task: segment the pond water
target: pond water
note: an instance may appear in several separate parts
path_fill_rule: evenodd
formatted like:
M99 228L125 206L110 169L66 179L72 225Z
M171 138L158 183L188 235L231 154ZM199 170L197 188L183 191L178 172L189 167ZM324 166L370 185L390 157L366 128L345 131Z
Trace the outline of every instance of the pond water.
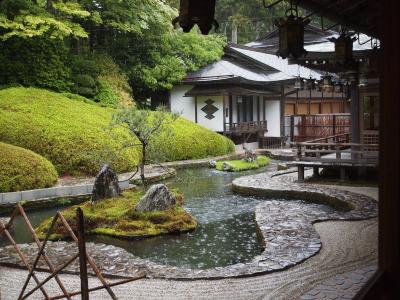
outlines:
M237 173L226 173L206 168L180 170L176 179L168 180L167 185L172 188L179 188L184 195L185 201L184 208L198 219L198 227L194 232L178 235L167 235L141 240L122 240L108 237L96 236L89 237L87 241L101 242L121 247L139 257L158 263L181 267L204 269L214 267L220 267L248 261L263 251L261 241L257 234L254 211L256 205L262 200L252 197L245 197L233 194L230 185L235 177L257 172L276 170L275 162L257 171L253 171ZM31 238L21 221L17 220L14 233L17 243L23 243L32 242ZM57 209L52 209L36 211L28 214L31 221L34 226L38 225L44 218L54 215ZM5 242L0 241L0 246Z

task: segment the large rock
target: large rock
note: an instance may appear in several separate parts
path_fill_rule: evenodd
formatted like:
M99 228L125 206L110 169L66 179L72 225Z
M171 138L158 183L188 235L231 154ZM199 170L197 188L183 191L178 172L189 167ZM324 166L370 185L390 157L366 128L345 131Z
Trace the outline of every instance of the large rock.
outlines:
M119 186L117 174L108 165L104 165L100 171L97 175L95 181L92 194L92 202L95 202L104 199L110 198L117 197L121 194L121 190Z
M176 198L168 189L164 184L157 184L151 186L145 195L140 200L138 204L136 205L135 210L141 212L157 211L166 210L176 205Z

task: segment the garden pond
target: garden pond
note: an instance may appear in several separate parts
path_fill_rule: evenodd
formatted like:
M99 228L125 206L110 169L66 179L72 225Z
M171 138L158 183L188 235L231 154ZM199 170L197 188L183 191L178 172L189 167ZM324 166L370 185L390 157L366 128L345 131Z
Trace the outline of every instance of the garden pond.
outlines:
M255 207L262 201L273 201L234 194L231 190L231 181L240 176L262 172L271 172L276 170L276 163L272 160L269 165L261 169L237 173L228 173L206 168L186 169L178 171L178 177L165 181L170 188L177 188L183 193L185 200L184 208L198 220L198 228L194 231L189 233L177 235L166 235L140 240L125 240L102 236L89 236L87 241L111 244L123 248L136 256L160 264L184 268L203 269L226 266L250 261L264 250L262 238L258 234L257 225L255 221ZM15 225L14 235L17 243L32 243L32 239L19 217ZM56 213L57 208L53 208L27 213L34 227L38 225L42 220ZM333 208L323 205L318 205L320 209L329 211ZM0 247L5 245L5 241L0 239Z

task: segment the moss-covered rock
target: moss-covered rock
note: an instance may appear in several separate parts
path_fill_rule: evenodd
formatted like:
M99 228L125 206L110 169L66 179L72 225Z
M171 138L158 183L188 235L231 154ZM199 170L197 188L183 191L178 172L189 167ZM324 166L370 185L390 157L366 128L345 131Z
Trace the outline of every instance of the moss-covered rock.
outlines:
M129 191L123 193L122 197L99 201L98 203L92 204L88 202L70 207L61 212L74 230L76 225L75 214L76 208L80 207L83 211L85 219L85 229L87 234L96 234L105 235L122 238L142 238L165 234L173 234L186 232L194 230L198 224L194 218L182 208L183 198L181 194L175 193L177 200L177 204L172 208L164 211L142 212L135 211L135 207L143 193L138 191ZM68 237L67 233L59 220L55 227L54 234L51 235L51 239L60 239ZM47 230L51 223L51 218L43 221L36 230L41 239L45 237Z
M222 171L238 172L247 170L256 169L263 167L269 164L269 158L265 156L262 155L257 157L255 161L251 162L249 162L243 159L242 160L220 161L216 162L216 169ZM225 170L224 165L224 163L226 163L231 167L227 170Z
M55 167L45 158L29 150L0 142L0 192L10 192L48 187L53 185L57 180L58 176Z

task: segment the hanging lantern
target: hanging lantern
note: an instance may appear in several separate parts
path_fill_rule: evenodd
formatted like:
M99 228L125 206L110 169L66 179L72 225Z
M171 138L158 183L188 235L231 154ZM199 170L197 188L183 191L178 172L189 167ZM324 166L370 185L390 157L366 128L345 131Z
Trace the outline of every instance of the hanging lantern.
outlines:
M311 90L310 91L315 89L316 88L315 79L314 80L311 76L310 78L306 80L306 86L307 90Z
M327 74L322 77L322 78L320 86L321 86L321 90L328 93L333 91L332 76L331 76L328 74Z
M217 22L214 18L215 12L215 0L180 0L180 13L178 17L174 19L172 23L174 26L178 23L185 33L190 32L196 23L197 24L202 34L207 35L210 31L214 24L216 31L219 26Z
M359 77L359 81L358 86L361 87L366 87L368 84L368 79L366 74L362 73L361 73Z
M335 59L338 64L345 65L351 63L353 60L353 43L356 39L355 37L353 38L344 31L342 31L342 32L338 38L330 38L329 40L335 44Z
M334 84L334 92L337 93L342 93L343 91L343 84L340 82L338 82Z
M297 76L297 80L296 78L294 85L294 88L298 90L303 90L304 88L304 82L302 78L298 77Z
M307 52L304 48L304 27L310 23L310 19L305 19L298 16L297 6L293 5L291 1L291 6L286 12L286 19L281 18L275 21L275 25L279 28L279 49L276 54L283 58L297 58L305 56Z

